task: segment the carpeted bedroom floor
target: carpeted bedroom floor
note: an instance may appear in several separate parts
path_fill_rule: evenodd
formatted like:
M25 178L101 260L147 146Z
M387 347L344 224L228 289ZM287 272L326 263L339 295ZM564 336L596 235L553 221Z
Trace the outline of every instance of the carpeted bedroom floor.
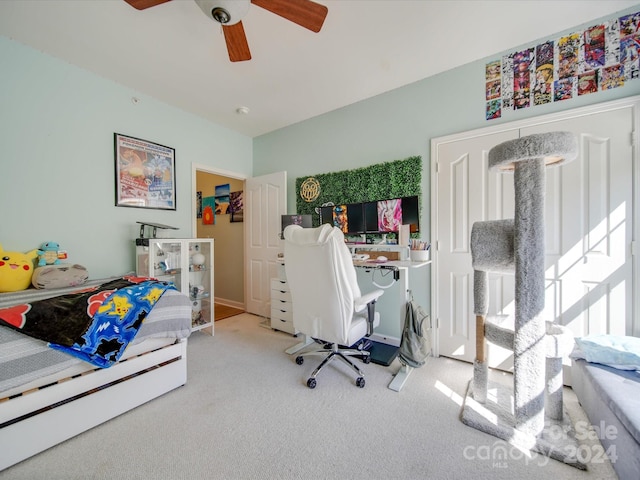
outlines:
M351 373L338 363L320 374L316 390L305 387L306 378L318 363L309 358L301 367L283 351L300 340L260 326L261 318L245 313L216 322L214 338L197 331L189 340L188 356L189 373L186 385L0 473L0 479L223 479L227 480L290 479L295 480L361 478L370 480L467 479L529 479L550 478L584 480L616 479L610 464L601 457L584 472L545 457L517 450L494 437L464 425L460 420L461 405L472 371L472 365L442 357L430 359L425 366L413 372L403 390L397 393L386 388L399 366L397 359L388 367L374 364L364 365L367 383L363 389L355 387ZM570 388L565 390L565 402L578 421L585 419ZM586 437L584 449L594 458L599 444ZM494 374L494 380L509 380L509 374Z

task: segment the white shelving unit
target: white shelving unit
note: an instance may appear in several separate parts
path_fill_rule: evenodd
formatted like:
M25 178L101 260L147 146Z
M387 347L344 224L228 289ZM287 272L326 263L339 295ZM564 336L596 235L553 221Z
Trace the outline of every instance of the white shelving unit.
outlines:
M192 330L202 330L210 335L214 334L213 256L214 250L213 239L193 239L137 238L136 243L136 271L137 275L155 278L159 280L173 282L178 290L189 296L192 303Z

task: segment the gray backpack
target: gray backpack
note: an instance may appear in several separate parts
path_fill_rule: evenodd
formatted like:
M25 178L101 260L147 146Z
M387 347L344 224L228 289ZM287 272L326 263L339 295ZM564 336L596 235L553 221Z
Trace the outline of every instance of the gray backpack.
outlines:
M403 333L399 349L399 360L404 364L416 368L422 366L426 362L426 358L431 354L431 331L430 316L426 313L422 307L413 301L407 302L405 322Z

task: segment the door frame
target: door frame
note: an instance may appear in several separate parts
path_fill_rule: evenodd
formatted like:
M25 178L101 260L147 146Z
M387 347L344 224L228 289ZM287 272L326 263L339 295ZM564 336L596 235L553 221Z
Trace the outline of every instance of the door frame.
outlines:
M196 195L197 187L196 183L197 173L199 171L210 174L218 175L231 178L245 181L249 176L241 173L229 171L215 167L192 162L191 175L191 199L192 205L191 212L192 223L191 227L192 231L192 238L197 238L197 204ZM243 238L246 238L246 225L243 221ZM246 300L244 297L242 308L246 308ZM245 289L244 286L244 276L243 279L243 298ZM214 264L214 273L215 271L215 262Z
M431 287L431 304L432 318L435 317L435 331L432 339L433 355L439 357L439 323L438 286L437 282L439 265L438 264L438 200L439 196L437 178L438 170L438 149L439 145L479 136L499 133L504 131L534 126L560 120L566 120L577 117L623 108L632 108L633 114L633 138L629 139L632 145L633 177L633 222L631 250L632 258L632 292L640 285L640 265L638 253L638 240L640 232L640 213L638 209L640 205L640 149L637 128L640 123L640 96L636 95L617 100L592 105L500 124L439 137L432 138L430 152L431 205L430 209L431 221L431 233L434 240L432 248ZM640 300L632 302L632 316L631 335L640 337Z

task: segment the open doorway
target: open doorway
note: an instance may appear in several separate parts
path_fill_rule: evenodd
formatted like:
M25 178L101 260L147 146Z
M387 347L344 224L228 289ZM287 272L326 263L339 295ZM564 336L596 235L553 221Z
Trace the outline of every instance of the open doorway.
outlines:
M192 230L197 238L214 238L214 293L216 320L240 313L245 310L244 287L244 230L243 213L229 207L232 200L241 202L244 191L245 178L243 175L194 164L192 169L193 201L193 222Z

